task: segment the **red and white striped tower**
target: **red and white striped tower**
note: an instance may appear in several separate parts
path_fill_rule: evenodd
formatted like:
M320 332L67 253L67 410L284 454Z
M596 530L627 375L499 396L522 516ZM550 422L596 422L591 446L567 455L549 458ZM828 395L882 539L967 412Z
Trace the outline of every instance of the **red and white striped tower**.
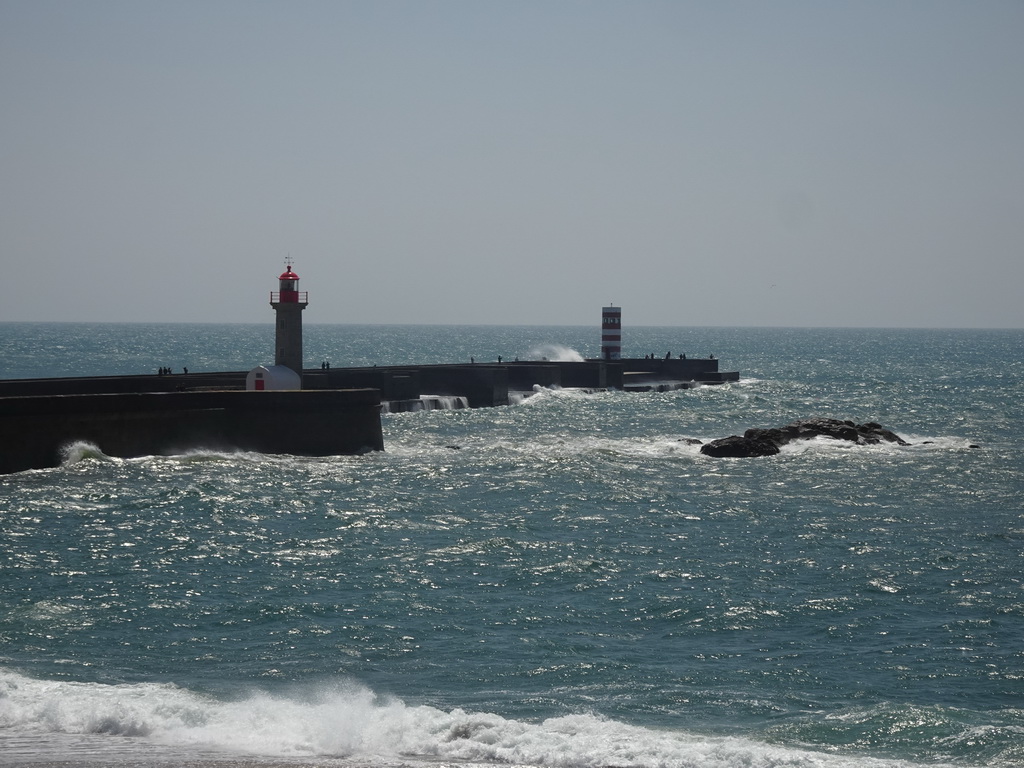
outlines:
M621 308L617 306L607 306L602 308L602 326L601 357L606 360L621 360Z

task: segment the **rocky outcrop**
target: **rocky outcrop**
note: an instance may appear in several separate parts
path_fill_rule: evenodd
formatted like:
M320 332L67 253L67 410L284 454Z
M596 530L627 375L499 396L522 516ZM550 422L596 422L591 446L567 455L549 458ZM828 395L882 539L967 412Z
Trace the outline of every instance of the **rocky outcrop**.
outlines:
M711 441L703 445L699 450L702 454L718 458L748 458L774 455L780 453L780 445L772 440L756 436L747 437L747 433L743 436L731 436ZM749 430L747 432L766 432L770 430Z
M862 424L826 418L812 418L795 421L780 428L760 429L747 429L743 436L732 436L711 441L701 447L700 452L705 455L716 457L744 458L775 455L780 452L782 446L794 441L825 437L865 445L887 442L905 446L909 444L893 432L874 422Z

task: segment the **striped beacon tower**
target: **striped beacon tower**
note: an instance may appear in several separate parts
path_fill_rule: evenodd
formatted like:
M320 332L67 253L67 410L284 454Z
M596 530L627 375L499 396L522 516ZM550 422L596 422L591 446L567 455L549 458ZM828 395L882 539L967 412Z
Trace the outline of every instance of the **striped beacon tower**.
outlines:
M602 324L601 357L606 360L621 360L621 308L617 306L607 306L602 308Z

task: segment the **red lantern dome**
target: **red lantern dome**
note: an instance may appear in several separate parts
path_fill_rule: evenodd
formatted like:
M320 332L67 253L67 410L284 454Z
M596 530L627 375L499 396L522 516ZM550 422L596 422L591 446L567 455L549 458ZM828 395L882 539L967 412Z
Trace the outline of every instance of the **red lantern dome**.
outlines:
M279 301L285 303L299 302L298 284L299 276L292 271L291 265L288 265L285 272L280 275L279 280Z

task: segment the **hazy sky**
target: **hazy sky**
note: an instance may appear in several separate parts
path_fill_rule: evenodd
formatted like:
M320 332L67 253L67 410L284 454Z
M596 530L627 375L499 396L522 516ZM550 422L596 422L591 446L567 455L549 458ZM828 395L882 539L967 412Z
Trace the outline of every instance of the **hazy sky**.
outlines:
M0 304L0 320L273 322L268 300L289 255L310 297L306 323L595 324L607 302L622 305L624 325L1024 327L1024 4L1021 0L593 1L553 0L278 1L234 0L0 0L0 247L9 281Z

